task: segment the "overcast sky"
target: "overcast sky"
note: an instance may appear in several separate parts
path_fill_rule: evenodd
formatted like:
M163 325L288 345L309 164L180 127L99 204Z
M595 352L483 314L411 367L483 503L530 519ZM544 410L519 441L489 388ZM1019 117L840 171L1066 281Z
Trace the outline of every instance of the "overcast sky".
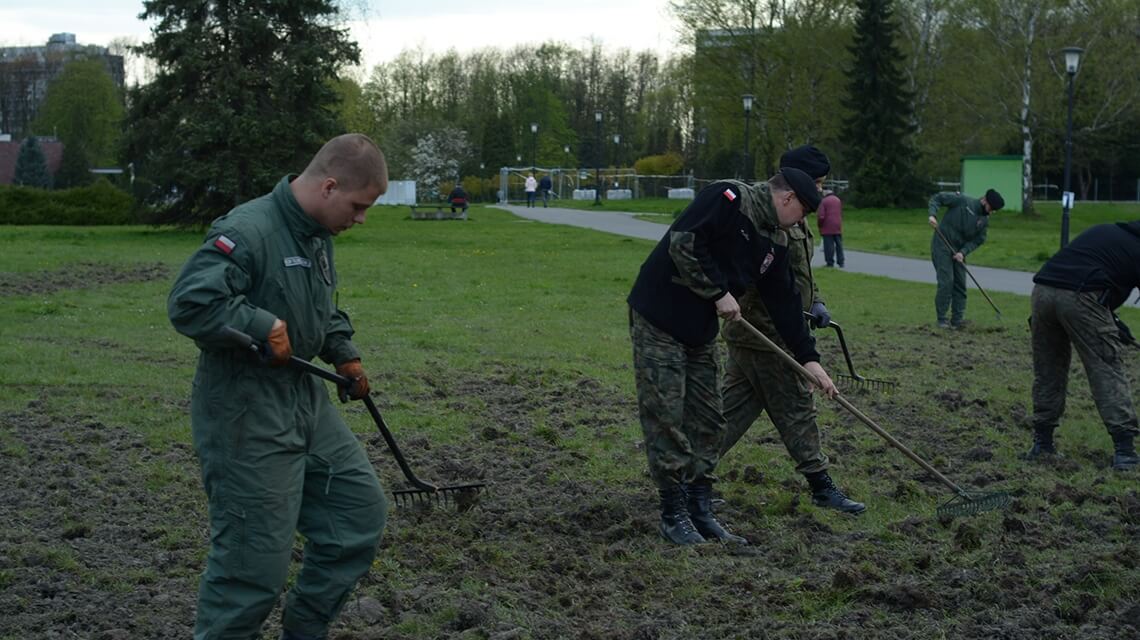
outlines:
M505 49L520 43L557 40L575 47L585 47L593 37L609 49L628 48L636 51L651 49L667 56L676 48L675 20L669 14L666 0L545 0L508 2L504 0L345 0L341 3L351 20L351 33L361 47L365 69L393 58L401 49L422 46L430 52L441 52L453 47L462 52L489 46ZM139 42L150 39L150 25L137 19L142 10L142 0L0 0L0 46L41 46L53 32L75 33L78 44L105 45L115 37L133 37Z

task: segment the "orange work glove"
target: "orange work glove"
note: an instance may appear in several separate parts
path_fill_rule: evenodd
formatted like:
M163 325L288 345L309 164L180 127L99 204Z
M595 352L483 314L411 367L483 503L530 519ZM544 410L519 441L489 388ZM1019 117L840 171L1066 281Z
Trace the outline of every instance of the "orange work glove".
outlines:
M293 353L290 341L288 336L286 322L278 318L274 323L268 336L266 345L268 350L267 357L271 366L283 366L288 363Z
M350 388L346 390L342 388L338 391L342 401L346 401L345 396L354 400L358 400L363 398L368 395L370 390L368 380L361 364L361 359L353 359L337 365L336 372L340 375L347 378L353 382Z

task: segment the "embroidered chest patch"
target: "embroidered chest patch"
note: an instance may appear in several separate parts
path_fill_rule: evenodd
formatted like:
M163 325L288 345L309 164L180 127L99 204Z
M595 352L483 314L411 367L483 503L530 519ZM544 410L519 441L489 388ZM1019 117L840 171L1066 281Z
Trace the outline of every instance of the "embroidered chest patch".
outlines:
M326 284L331 285L332 283L331 267L325 250L322 247L317 254L317 258L321 276Z
M311 268L311 261L308 259L300 256L284 257L284 267L296 267Z
M764 258L760 267L760 273L763 274L765 273L774 261L775 257L773 251L769 251Z

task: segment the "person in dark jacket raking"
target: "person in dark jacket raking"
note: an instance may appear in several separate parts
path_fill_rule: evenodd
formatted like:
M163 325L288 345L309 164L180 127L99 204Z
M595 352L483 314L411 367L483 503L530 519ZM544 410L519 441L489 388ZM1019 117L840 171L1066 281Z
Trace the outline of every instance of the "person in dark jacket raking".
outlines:
M711 488L725 426L716 352L718 317L732 322L742 317L736 297L750 284L755 284L771 315L782 340L815 377L816 385L830 396L837 392L834 384L819 363L814 341L802 316L802 302L788 263L788 236L786 231L818 206L820 195L813 179L798 169L786 168L766 182L755 185L726 180L707 185L668 230L644 262L628 298L639 411L651 475L659 491L661 506L660 534L668 541L682 545L714 541L742 543L746 540L729 532L713 515L710 505Z
M1135 342L1129 330L1114 313L1140 283L1140 220L1126 223L1102 224L1089 228L1050 258L1034 277L1034 286L1031 296L1031 322L1034 375L1033 392L1033 445L1026 457L1031 460L1058 454L1053 435L1065 410L1068 375L1073 349L1077 351L1085 369L1093 399L1114 445L1112 468L1121 471L1135 469L1140 462L1133 441L1140 430L1122 360L1124 347Z

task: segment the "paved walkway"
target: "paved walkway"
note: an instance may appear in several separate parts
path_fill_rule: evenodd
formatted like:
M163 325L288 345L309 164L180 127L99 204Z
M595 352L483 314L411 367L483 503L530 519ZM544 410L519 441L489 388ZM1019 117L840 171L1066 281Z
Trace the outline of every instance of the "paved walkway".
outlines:
M548 223L588 228L611 233L655 241L660 239L667 227L662 224L636 219L634 213L607 211L590 211L562 208L530 208L514 205L495 205L521 217ZM846 271L874 275L915 282L936 283L934 268L929 259L915 259L845 250ZM970 271L985 287L987 292L996 291L1027 295L1031 294L1033 273L977 266L969 266ZM822 267L824 263L822 248L814 253L813 267ZM1134 298L1126 305L1135 307L1140 306ZM973 282L967 278L968 288L974 288Z

